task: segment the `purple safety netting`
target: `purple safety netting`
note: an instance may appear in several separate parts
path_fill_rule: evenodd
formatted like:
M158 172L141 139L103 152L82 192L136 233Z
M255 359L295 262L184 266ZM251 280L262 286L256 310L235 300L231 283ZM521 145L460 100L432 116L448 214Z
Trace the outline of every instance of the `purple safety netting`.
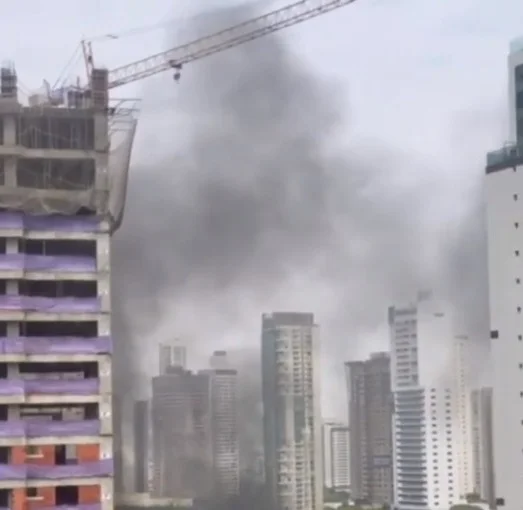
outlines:
M0 437L38 437L57 436L61 437L80 436L98 436L100 429L100 420L60 421L50 421L33 419L31 420L13 420L0 422Z
M72 297L60 298L36 297L29 296L3 295L0 298L0 310L9 311L29 311L59 313L94 313L100 311L101 307L101 302L99 298L76 298Z
M38 510L101 510L102 506L99 502L98 504L88 504L70 505L50 506L42 507L38 507ZM8 510L10 509L5 509Z
M32 216L17 212L2 212L0 215L0 229L9 229L47 231L80 232L95 232L100 230L100 222L99 218L93 217L64 216L56 215L52 215Z
M99 502L98 504L88 504L70 505L50 506L42 507L38 507L38 510L101 510L102 506ZM5 509L8 510L10 509Z
M58 256L36 255L29 255L20 253L18 254L6 254L0 255L0 270L22 270L45 271L82 272L96 272L96 260L94 257L72 256Z
M110 354L112 351L112 339L108 336L102 336L100 337L87 338L79 337L16 337L12 338L6 337L0 337L0 354Z
M14 396L28 394L42 394L85 395L94 395L98 393L99 389L99 383L98 379L60 380L33 380L11 379L0 379L0 395L7 396Z
M31 465L0 465L0 480L22 480L39 479L54 480L81 477L88 477L109 476L113 474L113 459L105 459L95 462L89 462L78 464L61 465L57 466Z

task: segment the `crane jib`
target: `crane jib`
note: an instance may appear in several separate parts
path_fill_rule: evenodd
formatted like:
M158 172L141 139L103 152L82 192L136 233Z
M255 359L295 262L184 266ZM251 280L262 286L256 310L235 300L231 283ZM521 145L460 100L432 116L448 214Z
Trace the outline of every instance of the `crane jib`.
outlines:
M169 50L109 71L109 90L159 73L171 69L175 69L175 79L178 79L183 65L188 63L256 39L353 3L357 0L302 0L220 31Z

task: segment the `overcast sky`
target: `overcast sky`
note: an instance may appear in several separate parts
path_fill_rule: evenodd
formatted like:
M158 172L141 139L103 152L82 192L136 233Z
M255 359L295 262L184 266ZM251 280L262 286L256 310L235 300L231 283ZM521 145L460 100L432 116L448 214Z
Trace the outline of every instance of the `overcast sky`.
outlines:
M434 208L432 216L436 230L444 231L467 212L467 197L481 180L485 151L499 147L505 140L506 98L507 83L506 60L510 40L520 35L523 3L519 0L357 0L355 4L287 30L284 35L310 71L334 82L345 102L346 129L336 135L341 139L362 140L359 150L372 149L374 140L382 147L404 154L411 163L396 171L403 180L433 182L439 199L426 205ZM58 0L21 0L3 4L0 25L1 60L15 62L22 87L26 90L37 89L45 78L52 84L61 76L73 77L83 72L78 50L79 40L106 34L123 34L118 40L96 40L93 44L96 65L116 67L165 49L167 43L182 33L187 20L212 4L200 1L132 0L89 0L85 2ZM119 96L141 96L144 100L144 118L135 145L134 160L137 164L146 160L153 122L162 122L162 113L153 107L158 98L149 96L150 82L136 84L118 91ZM357 352L347 348L335 360L367 354L370 349L386 347L386 337L381 330L377 337L359 346ZM155 85L171 92L173 86L171 75L153 79ZM151 30L142 29L175 18L177 25ZM340 378L325 383L330 390L340 384ZM226 0L214 0L212 6L227 6ZM286 298L280 296L274 303L284 303ZM74 66L66 67L73 55Z

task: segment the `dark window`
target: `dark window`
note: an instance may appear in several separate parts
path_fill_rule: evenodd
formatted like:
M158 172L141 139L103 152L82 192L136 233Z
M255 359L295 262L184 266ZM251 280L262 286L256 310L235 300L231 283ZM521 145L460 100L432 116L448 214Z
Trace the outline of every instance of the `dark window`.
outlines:
M518 256L519 256L519 250L515 250L515 255Z
M519 228L519 223L517 222L514 223L515 228Z
M516 284L520 284L521 282L520 278L516 278Z
M518 194L514 194L513 197L516 202L518 199Z
M499 334L498 330L491 330L490 334L490 338L493 339L497 339L499 338Z
M28 487L30 488L26 488L26 496L30 498L37 497L38 495L38 489L34 487Z
M504 498L496 498L496 506L505 506L505 502Z

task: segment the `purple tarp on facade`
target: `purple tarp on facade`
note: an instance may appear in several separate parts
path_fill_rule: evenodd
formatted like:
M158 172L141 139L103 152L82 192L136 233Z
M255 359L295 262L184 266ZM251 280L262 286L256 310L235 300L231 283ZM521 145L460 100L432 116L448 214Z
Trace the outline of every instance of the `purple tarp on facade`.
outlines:
M0 379L0 396L12 396L28 394L39 395L51 394L74 395L93 395L98 393L99 389L99 379L58 380L43 380Z
M81 477L87 477L108 476L113 474L113 459L106 459L95 462L89 462L78 464L60 465L56 466L32 465L0 465L0 480L22 480L39 479L54 480Z
M81 232L95 232L100 230L99 227L100 220L95 217L87 217L51 215L32 216L17 212L0 212L0 229L8 229L46 231Z
M81 504L77 505L66 505L54 506L38 507L38 510L101 510L102 507L101 504Z
M20 253L18 254L6 254L0 255L0 270L21 270L44 271L81 272L96 272L96 260L94 257L31 255Z
M100 311L100 307L101 303L99 298L76 298L72 297L58 298L24 296L10 295L2 295L0 298L0 311L28 311L58 313L94 313Z
M98 436L100 429L100 420L58 421L37 420L33 419L31 420L20 420L0 421L0 437L27 437L31 438L38 437L57 436L61 437L76 436Z
M66 505L54 506L38 507L38 510L101 510L102 507L101 504L81 504L77 505Z
M79 337L16 337L12 338L0 337L0 354L103 354L112 352L112 339L108 336L87 338Z

